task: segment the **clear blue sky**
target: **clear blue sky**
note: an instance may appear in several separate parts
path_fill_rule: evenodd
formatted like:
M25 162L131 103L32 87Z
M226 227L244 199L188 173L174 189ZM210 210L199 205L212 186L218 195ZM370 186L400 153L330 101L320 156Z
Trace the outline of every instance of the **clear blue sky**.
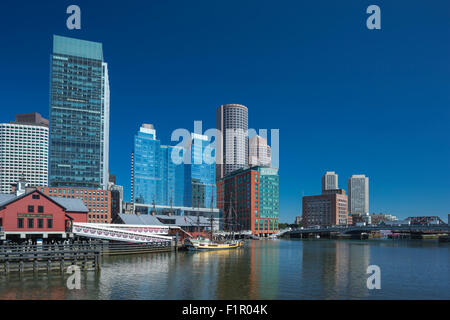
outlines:
M291 221L301 212L301 196L319 194L321 174L330 169L339 173L339 187L347 189L347 179L352 174L366 174L370 179L370 212L390 212L404 218L410 215L438 215L446 219L450 208L450 3L446 1L356 1L269 1L265 0L193 1L78 1L27 1L3 3L0 13L0 33L2 46L0 52L0 122L11 121L16 113L36 111L47 117L49 108L49 60L53 34L103 42L105 59L109 64L111 95L111 128L110 167L129 198L130 164L133 136L143 122L155 124L158 137L166 144L170 144L170 133L177 128L193 129L193 120L202 120L205 129L215 127L215 109L223 103L241 103L249 107L249 126L255 128L280 129L280 222ZM371 3L381 6L382 30L371 31L366 28L366 9ZM72 4L80 5L82 13L82 30L66 29L66 7Z

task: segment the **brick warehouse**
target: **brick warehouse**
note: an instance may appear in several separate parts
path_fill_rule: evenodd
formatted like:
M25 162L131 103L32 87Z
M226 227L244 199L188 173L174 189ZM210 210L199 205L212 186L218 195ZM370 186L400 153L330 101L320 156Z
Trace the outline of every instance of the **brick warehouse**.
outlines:
M37 187L41 192L47 195L71 199L81 199L88 209L88 222L93 223L111 223L111 191L107 190L101 190L82 188L56 187Z
M67 234L71 229L72 222L87 222L87 215L88 211L80 199L67 199L47 196L35 188L25 190L10 194L0 194L0 225L2 229L2 240L18 240L34 238L55 239L66 238Z
M256 166L251 168L237 170L217 181L217 205L223 212L224 218L228 217L230 201L232 201L238 224L236 230L251 230L252 234L263 236L278 232L279 214L279 184L278 169L265 167ZM225 229L227 227L225 222Z

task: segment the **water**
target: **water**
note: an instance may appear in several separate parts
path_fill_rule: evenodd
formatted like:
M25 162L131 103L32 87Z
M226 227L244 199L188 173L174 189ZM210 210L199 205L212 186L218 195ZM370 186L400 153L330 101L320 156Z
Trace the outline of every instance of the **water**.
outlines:
M19 275L0 276L0 299L450 299L450 244L433 241L389 240L352 241L348 240L262 240L246 242L245 248L227 251L162 253L128 256L104 257L101 272L82 272L81 290L70 290L66 288L67 275L55 272L49 275L44 273ZM378 265L381 269L381 290L369 290L366 285L367 277L366 270L368 265Z

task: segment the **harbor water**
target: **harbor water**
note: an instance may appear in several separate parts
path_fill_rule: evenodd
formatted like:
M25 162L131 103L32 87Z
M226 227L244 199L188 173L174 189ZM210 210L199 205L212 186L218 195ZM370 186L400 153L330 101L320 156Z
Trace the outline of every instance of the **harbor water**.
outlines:
M427 240L310 240L251 240L246 242L243 248L223 251L195 252L173 252L104 257L100 271L81 272L81 288L69 290L65 284L70 274L58 272L47 272L0 275L0 299L142 299L146 300L163 299L387 299L450 299L450 244ZM367 279L372 275L367 273L367 267L374 264L380 268L381 289L367 289Z

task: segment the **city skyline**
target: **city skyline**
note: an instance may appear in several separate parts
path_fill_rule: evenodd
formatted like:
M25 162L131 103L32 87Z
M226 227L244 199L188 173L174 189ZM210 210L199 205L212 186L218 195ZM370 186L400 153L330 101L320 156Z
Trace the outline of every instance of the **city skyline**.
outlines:
M20 43L5 32L5 39L20 49L14 53L2 52L2 58L9 61L4 70L2 114L0 122L8 122L16 113L37 112L48 118L48 57L51 52L51 35L56 34L103 43L109 65L112 86L110 172L117 175L119 185L123 185L126 201L130 192L129 154L132 149L133 129L143 121L154 123L163 137L170 137L170 132L179 127L192 129L193 120L203 120L208 128L215 127L215 109L225 103L240 103L249 107L249 127L280 128L280 222L291 221L301 213L301 194L315 194L318 187L317 178L330 167L345 178L361 171L371 178L370 196L372 212L386 212L400 217L429 214L446 218L449 209L448 165L449 161L447 125L448 119L448 86L444 85L445 58L450 52L448 44L439 44L441 51L432 55L414 45L417 40L435 45L438 38L445 38L448 34L435 26L449 23L439 18L439 12L416 4L408 9L407 16L412 19L425 12L424 30L405 20L395 30L375 36L368 33L359 21L342 22L345 30L355 37L357 44L350 52L342 36L335 40L319 25L308 18L284 37L267 36L268 51L258 56L244 41L254 30L250 25L244 25L242 35L216 26L212 29L222 35L236 34L236 40L227 39L235 45L243 45L242 53L219 54L218 44L206 30L198 36L191 35L192 47L172 28L163 36L151 35L159 46L155 51L146 51L153 42L136 43L125 38L126 34L120 27L112 26L113 36L100 26L89 18L80 33L64 30L64 23L52 22L28 31L34 35L25 43ZM276 68L286 67L275 44L279 45L292 71L276 72L274 63L266 66L272 76L284 75L283 88L257 71L264 62L276 61ZM323 54L312 60L313 67L324 62L323 69L314 70L294 59L295 55L309 59L320 50L343 42L344 46L335 52L335 58ZM322 38L322 44L299 32L303 24L317 27L315 34ZM163 37L173 35L184 47L178 54ZM206 36L209 60L202 59L201 50L201 36ZM136 29L138 35L164 22L151 20L148 25ZM100 9L95 5L82 4L82 9L94 16ZM261 48L263 35L257 33L250 43L257 49ZM207 6L214 17L222 16L220 4ZM401 44L393 43L400 31L412 35ZM151 78L146 82L135 72L137 65L130 60L141 61L140 72ZM385 9L405 13L400 4L385 4ZM332 131L339 135L339 146L327 142ZM319 132L313 126L325 121L330 131ZM302 40L297 47L286 47L288 39L297 38ZM427 66L414 64L419 57L429 57ZM331 4L326 13L334 11L345 14L341 7ZM379 50L387 45L393 46L395 55ZM323 118L323 114L340 118L338 124ZM200 70L198 76L189 76L193 70L185 62ZM318 6L300 5L299 9L318 10ZM264 6L259 16L251 18L258 21L267 14ZM17 89L20 85L29 94L18 96ZM112 15L118 15L119 9L112 5L109 9ZM326 68L331 68L328 81L322 75ZM236 14L244 16L249 8L240 8ZM157 4L155 10L169 10L163 4ZM267 116L274 105L280 111ZM246 55L256 56L255 62L245 59ZM26 84L18 81L25 76L30 78ZM318 96L320 89L326 90L327 96ZM132 50L120 49L125 42ZM345 7L355 11L361 9L350 5ZM435 30L435 37L424 36ZM240 58L247 65L241 70ZM387 61L387 66L382 67L379 61ZM181 6L194 16L196 12ZM31 52L24 60L22 52ZM12 26L18 23L5 18ZM167 70L169 61L175 65ZM337 104L341 106L340 110L332 108ZM282 21L277 20L281 32ZM134 21L126 20L132 27ZM395 92L390 87L395 82ZM218 66L223 59L225 66Z

